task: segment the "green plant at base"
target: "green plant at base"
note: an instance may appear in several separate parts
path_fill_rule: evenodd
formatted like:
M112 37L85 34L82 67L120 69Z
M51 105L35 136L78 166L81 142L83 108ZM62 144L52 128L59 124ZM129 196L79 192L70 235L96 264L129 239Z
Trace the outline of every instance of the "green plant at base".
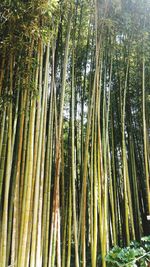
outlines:
M107 267L115 267L119 266L119 267L123 266L122 267L128 266L126 267L138 267L138 266L142 267L146 267L150 261L150 236L146 237L144 237L142 238L140 243L139 243L135 241L131 242L129 246L125 248L121 248L117 246L116 246L108 253L106 257Z

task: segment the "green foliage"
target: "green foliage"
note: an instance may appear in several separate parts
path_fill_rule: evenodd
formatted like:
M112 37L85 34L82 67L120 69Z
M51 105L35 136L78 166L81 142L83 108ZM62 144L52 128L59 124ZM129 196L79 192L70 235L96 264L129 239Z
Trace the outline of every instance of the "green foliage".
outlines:
M141 266L139 267L144 267L148 266L148 262L150 261L150 236L148 236L142 238L140 243L139 243L135 241L131 242L130 246L125 248L121 248L117 246L112 249L108 254L106 257L107 265L107 267L115 267L119 266L119 267L123 266L134 267Z
M3 94L5 95L0 96L0 111L2 112L7 105L11 102L12 102L13 98L12 96L8 94Z
M59 9L58 0L54 0L49 3L46 1L37 1L35 4L34 1L24 3L21 1L14 1L11 3L1 3L0 6L0 48L4 48L8 47L9 49L14 47L14 49L19 46L19 47L32 38L32 39L36 40L40 38L46 43L52 38L55 33L56 35L57 20Z

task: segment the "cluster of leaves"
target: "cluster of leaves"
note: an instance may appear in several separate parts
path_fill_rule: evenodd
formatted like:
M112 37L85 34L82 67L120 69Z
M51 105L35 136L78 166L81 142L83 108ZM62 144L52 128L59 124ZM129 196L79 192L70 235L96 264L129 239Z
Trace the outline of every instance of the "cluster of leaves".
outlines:
M112 249L108 254L106 257L107 267L126 267L124 266L131 267L138 267L136 266L144 267L149 266L148 264L150 261L150 236L146 237L144 237L142 238L140 243L135 241L131 242L130 246L129 246L125 248L121 248L117 246Z
M56 21L58 15L59 9L59 5L57 0L53 0L50 4L46 1L39 0L35 2L33 1L24 1L18 0L20 1L13 1L10 3L5 2L0 4L0 47L6 47L8 46L12 48L15 43L17 45L21 43L21 39L24 44L26 38L33 39L35 40L39 38L43 39L46 43L52 35L52 29L55 28L54 25L57 24Z

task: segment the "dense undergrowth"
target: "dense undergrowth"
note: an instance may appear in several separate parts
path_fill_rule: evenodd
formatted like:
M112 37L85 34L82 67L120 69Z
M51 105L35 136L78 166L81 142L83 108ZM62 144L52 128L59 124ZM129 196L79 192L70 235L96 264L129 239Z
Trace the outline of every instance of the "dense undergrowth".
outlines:
M106 258L107 266L110 267L145 267L150 266L150 236L145 237L141 238L141 242L134 241L129 244L131 245L125 248L121 248L117 246L112 249L107 255Z

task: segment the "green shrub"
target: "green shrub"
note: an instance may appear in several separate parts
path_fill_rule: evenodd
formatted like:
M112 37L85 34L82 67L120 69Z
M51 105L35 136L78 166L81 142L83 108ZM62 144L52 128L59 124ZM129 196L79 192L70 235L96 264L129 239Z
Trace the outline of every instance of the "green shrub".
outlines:
M150 236L146 237L144 237L142 238L140 243L135 241L131 242L130 246L125 248L121 248L117 246L112 249L107 255L106 257L107 267L121 267L125 266L130 267L138 267L138 266L142 267L146 267L150 261Z

